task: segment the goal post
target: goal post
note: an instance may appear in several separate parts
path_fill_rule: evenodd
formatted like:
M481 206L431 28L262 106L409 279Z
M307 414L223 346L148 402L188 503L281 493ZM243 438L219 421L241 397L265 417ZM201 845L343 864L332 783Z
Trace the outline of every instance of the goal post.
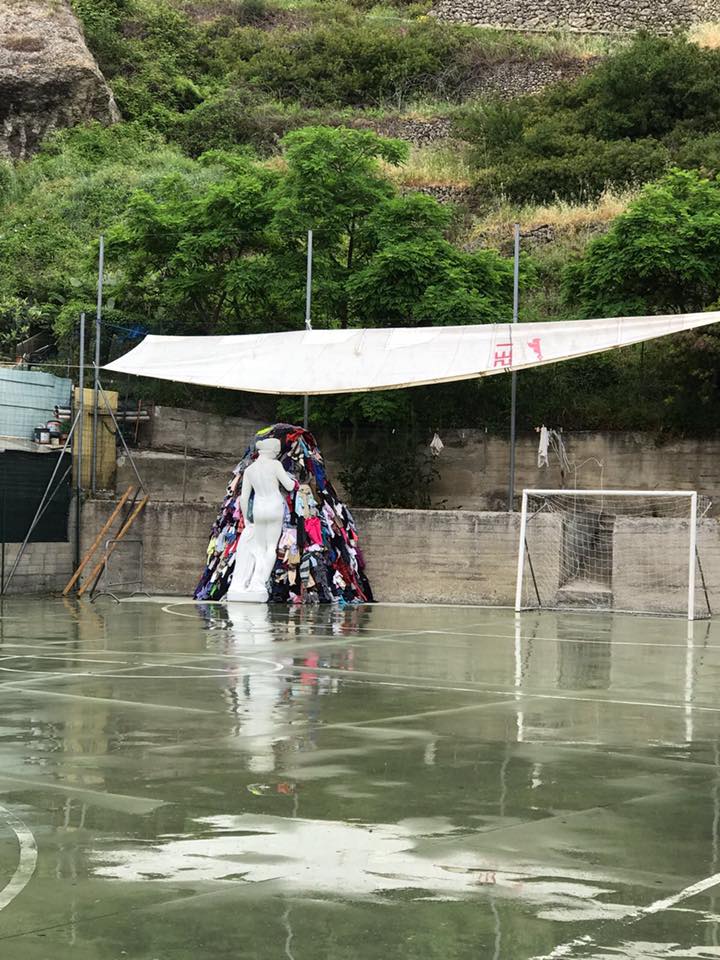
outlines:
M523 491L518 550L515 610L537 609L602 610L686 617L690 620L711 616L709 596L701 559L701 537L704 519L712 503L695 491L527 489Z

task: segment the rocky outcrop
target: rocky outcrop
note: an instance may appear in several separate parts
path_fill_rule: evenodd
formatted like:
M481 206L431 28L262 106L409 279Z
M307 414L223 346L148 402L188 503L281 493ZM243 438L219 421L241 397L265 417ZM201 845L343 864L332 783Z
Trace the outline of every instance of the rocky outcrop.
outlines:
M36 150L43 138L54 130L93 120L109 123L120 118L111 92L85 42L80 25L64 0L0 0L0 157L22 159Z
M720 0L440 0L433 12L438 19L494 27L527 31L564 30L601 33L632 32L641 29L667 33L697 23L720 20Z

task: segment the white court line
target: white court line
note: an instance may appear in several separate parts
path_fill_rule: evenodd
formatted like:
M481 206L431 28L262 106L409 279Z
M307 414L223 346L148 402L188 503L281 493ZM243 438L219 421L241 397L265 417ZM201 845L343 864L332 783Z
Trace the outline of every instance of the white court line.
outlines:
M418 636L422 635L465 636L477 639L486 638L509 639L516 640L514 635L491 633L469 633L462 631L437 629L391 631L388 637ZM481 609L506 611L514 608L507 607L479 605L414 604L392 603L375 603L373 607L409 608L413 609L438 608L449 610L460 609ZM619 641L609 640L614 645L648 647L670 647L685 648L686 644L650 642ZM588 643L609 642L602 639L566 638L538 636L522 638L552 642L575 642ZM163 612L186 618L197 619L194 615L182 613L170 609L170 607L189 604L200 605L205 601L179 601L162 607ZM641 619L658 620L666 623L683 622L678 618L672 618L647 615L643 615ZM362 631L378 631L383 632L388 628L367 626ZM563 611L563 614L583 615L582 611ZM312 629L313 625L297 623L300 628ZM492 621L467 625L481 627ZM226 607L225 601L216 601L215 605ZM634 617L633 613L622 616ZM321 623L317 626L326 626Z
M179 601L175 603L167 604L161 608L162 612L173 615L185 618L189 618L201 624L201 622L197 614L181 613L170 609L175 606L186 605L190 604L191 605L196 606L204 602L201 601Z
M340 722L323 726L322 730L334 729L345 730L377 724L388 724L437 716L449 715L507 705L515 702L514 697L509 694L507 699L464 706L456 708L438 709L409 714L344 723Z
M528 641L536 641L556 643L580 643L589 644L608 643L612 646L626 646L651 647L687 649L687 641L683 643L674 643L623 641L607 638L587 639L579 637L564 637L521 634L520 639ZM475 639L499 639L516 640L515 634L486 633L472 633L457 631L431 630L417 631L417 635L462 636ZM460 644L448 645L443 646L451 646L455 649L463 649L466 645ZM709 644L707 648L720 650L720 644Z
M715 874L685 888L676 894L664 899L656 901L645 907L636 909L625 918L625 923L634 923L646 916L670 910L678 904L710 889L720 884L720 874ZM575 947L588 944L593 942L591 938L586 937L573 940L558 946L549 954L541 956L535 956L530 960L552 960L563 957L571 957Z
M420 685L429 689L434 689L463 692L484 693L500 696L511 695L525 699L539 699L594 703L599 704L634 706L682 710L685 710L687 704L650 701L573 696L535 692L523 692L516 688L501 690L490 688L480 683L473 687L462 687L438 685L430 686L433 680L441 680L442 678L429 678L402 675L392 676L365 671L355 670L350 671L333 668L299 664L289 666L285 669L296 672L326 673L333 676L352 681L354 677L367 678L369 682L388 683L398 686L413 686L413 683L405 683L401 681L420 681ZM720 707L715 707L698 705L692 708L697 711L720 713Z
M516 637L512 634L473 632L439 629L413 630L387 630L387 628L363 626L362 632L355 636L340 636L326 641L327 631L322 632L323 640L317 641L326 645L373 640L380 642L385 640L400 643L410 643L415 642L414 638L438 636L445 637L449 636L466 637L477 640L488 639L503 639L515 641ZM688 643L623 641L607 638L592 639L579 637L564 637L521 634L521 639L545 642L595 644L608 642L613 646L673 648L686 649ZM296 649L301 645L311 644L312 640L303 638L298 642L293 639L275 641L270 647L274 649L281 644L294 645ZM177 633L164 635L156 634L138 636L132 640L173 638L177 637ZM362 637L368 630L386 635L377 637ZM720 643L707 645L709 650L720 649ZM466 645L454 644L453 649L463 649Z
M280 641L266 645L251 645L243 646L244 651L252 649L254 653L269 653L278 652L284 654L295 652L303 652L307 649L313 650L317 648L339 646L346 643L373 642L386 641L390 643L408 644L413 642L407 640L388 637L360 637L334 641L321 641L317 642L307 641L300 642L292 641ZM164 650L152 651L153 658L162 657L174 657L211 660L215 659L234 660L246 657L242 652L228 653L217 651L213 649L207 649L200 653L196 654L188 650ZM128 650L116 650L111 648L101 651L107 654L128 655Z
M18 681L7 681L0 685L0 689L6 686L35 683L43 680L86 679L178 680L183 678L178 674L134 674L133 671L171 667L196 671L202 675L195 679L210 678L224 678L227 674L227 668L214 668L188 665L187 660L209 659L206 655L185 657L186 663L150 663L146 662L119 669L114 672L84 671L79 673L52 671L37 671L0 666L0 672L23 674L33 673L37 675ZM279 673L286 667L281 663L263 658L237 654L233 659L237 661L247 661L273 667L268 674ZM194 679L192 676L185 679Z
M21 649L31 649L52 651L56 650L58 646L76 643L84 643L97 642L93 640L77 640L65 639L63 640L43 641L43 643L31 642L20 643L3 641L0 647L1 650L18 648Z
M184 663L155 664L146 666L158 666L173 667L177 669L197 671L203 671L206 676L227 676L227 668L214 668L199 666L194 666L187 660L204 660L213 659L213 656L202 655L195 657L186 657ZM234 661L248 661L270 666L274 669L269 673L277 673L282 671L286 668L282 663L262 658L247 656L238 654L231 658ZM151 677L145 677L139 679L148 679L152 678L161 679L177 679L174 675L167 677L158 677L154 675ZM115 676L112 674L107 674L103 676Z
M678 903L697 895L720 884L720 874L715 874L688 887L673 896L655 902L644 908L639 911L642 915L648 915L657 913L671 908Z
M10 903L20 895L30 882L36 870L38 859L38 852L35 837L25 823L0 803L0 821L6 824L14 834L19 844L19 855L17 868L7 884L0 891L0 911L8 907Z
M560 960L560 958L569 957L573 953L576 946L593 944L593 939L586 935L560 945L554 949L548 954L533 957L532 960Z
M223 715L217 711L185 706L154 703L99 697L45 690L22 686L20 692L27 696L77 700L95 702L114 706L139 708L149 710L190 712L190 713L215 716ZM3 690L8 688L12 690L16 688L16 684L13 680L2 685Z
M61 653L53 656L30 654L16 654L0 657L0 661L15 660L49 660L53 661L62 660L72 660L76 664L91 663L112 665L118 662L115 660L111 660L91 658L86 658L82 659L76 656L70 655L62 655Z
M238 660L246 659L273 665L274 673L282 671L324 673L352 682L360 682L363 678L368 682L399 687L408 686L454 692L485 693L497 696L511 695L525 699L536 699L669 709L684 710L687 705L666 702L574 696L536 692L521 692L517 690L491 688L480 683L472 687L451 686L451 682L444 684L432 683L443 678L400 675L393 676L358 670L348 671L329 667L309 666L304 664L290 665L277 664L270 661L236 655ZM176 680L181 679L178 674L162 675L132 675L132 671L156 667L161 668L168 665L150 663L126 668L112 673L88 672L76 673L38 672L38 675L17 681L8 681L0 687L36 683L44 680L71 679L125 679L142 680L161 679ZM720 712L720 707L697 705L693 708L699 712ZM203 678L224 677L227 671L220 670L212 672L205 671ZM0 667L0 671L25 674L30 671ZM190 668L201 671L200 667Z
M411 637L423 635L458 636L465 636L477 639L487 638L515 640L515 635L495 633L473 633L448 629L434 629L421 630L390 630L387 637ZM424 604L396 604L380 603L372 606L423 609L427 607L448 609L474 609L507 610L513 608L507 607L464 605ZM552 642L574 642L589 643L608 642L601 638L596 640L580 638L562 638L550 636L526 636L522 638ZM614 645L649 647L672 647L685 648L686 644L650 642L619 641L609 640ZM200 605L203 601L180 601L161 608L163 612L196 620L196 616L171 610L170 607L188 604ZM365 626L362 631L386 632L388 628ZM656 619L666 623L676 621L672 618L647 616L642 619ZM314 625L297 623L298 626L310 630ZM467 625L480 627L485 626L486 622ZM580 615L581 611L561 611ZM215 605L226 606L222 600ZM153 635L148 635L146 639L153 639ZM326 627L324 623L316 625Z
M321 732L332 730L351 731L369 724L390 724L411 719L421 719L427 716L434 716L482 709L514 703L514 698L509 695L507 699L443 710L432 710L414 714L396 715L375 719L322 724ZM198 738L178 744L161 745L148 747L149 752L172 753L183 751L189 746L196 746L207 743L217 745L220 739L217 736ZM289 720L285 722L286 732L279 732L274 739L278 741L301 737L308 722L304 717L303 720ZM256 734L241 734L240 738L243 743L259 739L264 740L268 738L266 732ZM231 734L223 739L239 739Z
M7 783L21 784L24 789L31 789L36 788L43 791L53 791L66 795L72 795L80 798L87 797L94 798L94 802L101 807L108 807L116 803L122 804L126 812L135 813L142 815L152 812L160 807L167 806L170 801L113 793L101 790L70 786L66 784L33 779L6 774L0 772L0 784Z

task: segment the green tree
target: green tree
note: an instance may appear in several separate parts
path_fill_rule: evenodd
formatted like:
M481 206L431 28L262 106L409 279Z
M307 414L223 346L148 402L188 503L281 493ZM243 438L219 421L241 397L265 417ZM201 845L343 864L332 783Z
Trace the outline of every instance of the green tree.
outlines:
M460 251L444 237L452 214L431 198L417 195L397 196L380 163L400 163L406 154L405 145L370 132L344 128L310 127L288 134L282 142L285 167L279 170L238 154L207 153L200 164L213 167L216 179L195 189L185 176L169 178L151 194L141 190L130 199L123 221L109 234L109 251L123 266L122 296L134 318L164 332L247 332L300 328L305 297L306 231L314 230L313 321L316 326L405 325L482 322L509 315L512 281L510 264L491 251L471 254Z
M283 142L289 172L277 187L276 226L283 235L293 239L298 249L303 246L306 230L312 228L316 239L315 304L323 321L332 325L407 325L486 322L508 314L511 292L511 269L508 262L489 250L474 255L462 252L445 239L453 214L433 199L416 194L400 197L384 175L380 162L402 164L408 148L399 141L387 140L371 132L342 128L310 127L288 134Z
M639 313L683 312L706 309L720 297L720 181L705 179L695 172L675 170L656 183L646 186L640 196L614 222L609 232L593 241L582 258L568 269L565 283L566 297L588 315L617 315Z
M63 132L49 139L36 157L15 167L0 205L3 220L0 229L0 302L17 299L33 307L31 332L52 328L60 338L76 323L80 309L94 310L98 237L121 216L131 196L139 189L152 193L168 175L187 177L194 169L196 182L208 174L155 136L129 123L107 128L95 124ZM108 261L106 284L110 320L119 265Z
M688 312L712 309L720 297L720 179L708 180L694 172L675 170L656 184L647 185L638 199L616 220L608 233L592 242L583 258L568 268L565 279L565 297L587 316ZM662 426L675 432L694 431L705 432L720 428L720 329L712 327L655 342L648 347L646 376L660 384L664 413Z
M199 333L246 332L278 328L273 318L274 296L283 283L274 275L269 259L271 244L268 229L272 213L270 197L278 176L250 159L241 156L210 153L202 161L215 171L215 179L198 189L184 177L168 177L154 195L142 190L131 196L124 218L109 234L108 254L123 265L120 292L134 318L142 321L152 329L170 333Z

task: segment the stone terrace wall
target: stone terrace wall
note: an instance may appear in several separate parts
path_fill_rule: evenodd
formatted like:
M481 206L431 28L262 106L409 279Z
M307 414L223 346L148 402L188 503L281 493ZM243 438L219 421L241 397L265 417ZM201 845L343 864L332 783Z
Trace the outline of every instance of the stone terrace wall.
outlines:
M571 0L456 0L440 0L433 12L437 19L462 22L478 25L530 31L541 31L561 29L582 32L632 32L642 28L660 32L669 32L696 23L720 20L720 2L716 0Z

